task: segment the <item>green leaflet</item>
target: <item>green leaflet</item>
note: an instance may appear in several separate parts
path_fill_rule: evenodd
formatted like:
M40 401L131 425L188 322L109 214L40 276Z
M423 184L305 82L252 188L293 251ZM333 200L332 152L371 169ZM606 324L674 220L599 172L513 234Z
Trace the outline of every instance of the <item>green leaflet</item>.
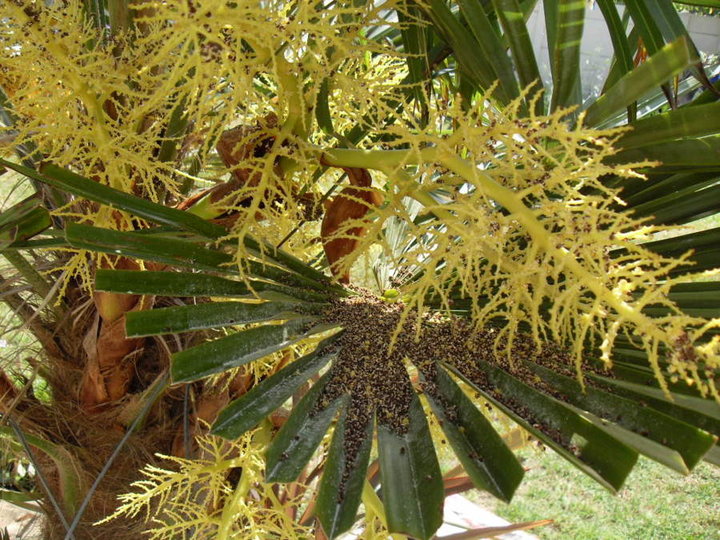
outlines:
M686 107L641 119L631 124L633 129L622 136L615 145L617 149L626 149L644 146L648 146L685 137L700 137L720 132L720 102L694 107Z
M419 8L410 1L406 1L402 5L403 9L396 10L398 19L403 25L400 30L402 40L403 50L407 55L406 62L408 70L407 83L411 85L413 98L421 108L420 119L422 126L426 126L428 111L427 98L425 94L428 79L433 77L429 57L431 52L429 45L432 39L431 30L426 26L419 23L417 19L421 18L423 15Z
M699 58L685 38L681 38L674 42L667 45L653 55L645 62L623 76L587 109L584 124L590 126L597 126L642 97L647 93L697 62Z
M28 177L48 184L78 196L122 210L156 223L174 226L184 230L195 232L209 238L218 238L227 232L221 227L206 221L192 214L158 204L149 201L98 183L50 163L44 163L40 168L40 172L5 160L0 158L0 164L12 169Z
M128 337L137 337L164 334L266 321L273 320L285 320L300 317L297 309L301 307L297 304L275 302L255 303L227 302L213 302L200 304L173 307L142 311L135 311L126 313L126 332Z
M711 317L720 317L720 282L690 282L675 285L670 291L668 298L677 303L681 309L685 310L702 309L707 309L707 314Z
M382 492L389 530L393 532L404 533L420 539L430 539L442 522L444 494L442 478L426 418L419 398L414 394L410 407L408 431L403 434L396 433L389 427L382 425L377 426Z
M459 66L463 75L468 78L474 88L482 90L489 89L497 79L507 83L498 85L494 93L494 97L503 103L507 103L518 95L517 85L516 81L507 78L513 73L507 74L507 65L509 61L506 52L502 50L503 59L490 55L488 51L496 50L499 39L494 35L484 34L481 28L486 28L480 19L477 9L472 9L478 0L467 1L466 6L470 6L470 17L473 22L474 27L473 31L468 30L453 14L443 0L432 0L423 8L435 25L435 29L452 48ZM499 62L499 68L495 65ZM479 41L478 35L482 36Z
M223 338L207 342L172 355L171 373L173 383L192 381L248 363L283 349L313 334L331 329L327 325L311 326L316 319L305 317L291 320L281 325L266 325L238 332Z
M675 237L643 243L642 246L666 257L678 257L688 254L688 251L692 250L688 258L688 262L676 268L670 272L671 276L683 275L689 272L698 272L717 267L720 260L720 227ZM623 249L618 249L610 254L614 257L621 257L628 252Z
M637 460L638 453L609 434L601 427L593 423L588 414L578 411L522 382L499 368L478 361L477 366L487 375L489 384L496 390L490 392L469 380L456 370L450 368L518 423L582 471L612 492L618 491ZM511 396L515 404L512 408L506 405L498 396ZM522 417L516 409L523 408ZM557 437L564 440L562 444Z
M557 3L556 11L557 15L555 37L551 51L552 72L554 85L551 103L551 110L555 110L560 107L568 107L580 104L582 96L580 74L580 46L582 37L585 11L585 0L553 0L552 4Z
M488 63L494 74L494 78L511 99L520 95L512 63L507 54L506 49L489 18L482 3L478 0L459 0L458 5L477 43L477 54Z
M677 257L686 254L689 250L693 250L688 260L688 264L683 265L672 271L670 275L681 275L689 272L698 272L717 267L720 260L720 227L676 237L645 243L643 246L662 255L670 257Z
M634 69L633 54L637 50L637 45L631 45L630 41L634 38L634 43L637 43L636 29L632 31L630 36L627 35L627 28L629 20L629 13L625 13L622 19L619 14L614 0L598 0L597 3L603 15L612 41L614 52L613 60L610 71L607 76L601 93L605 93L606 89L614 85L617 80ZM637 103L628 106L628 122L634 121L637 116Z
M281 285L273 282L249 278L245 281L237 281L203 273L166 272L157 271L107 270L98 270L96 274L96 288L103 291L130 294L152 294L166 296L191 297L193 296L262 298L289 303L324 302L329 297L318 292Z
M185 113L187 106L187 95L181 96L177 95L174 100L176 104L170 116L165 132L163 141L159 150L157 159L162 162L170 163L174 161L176 157L183 138L187 131L189 120ZM192 215L188 212L181 212L185 214Z
M5 249L12 246L14 243L24 241L40 233L50 227L52 223L50 216L47 210L43 207L42 202L38 197L34 195L12 206L0 214L0 249Z
M491 424L450 377L443 368L438 366L435 383L438 395L434 397L431 392L425 394L447 437L466 472L478 489L486 490L505 502L509 502L524 476L524 469Z
M232 275L239 273L232 256L220 250L207 248L200 244L186 240L138 232L124 232L78 224L69 224L66 233L67 240L74 247L137 258L185 268L213 271ZM273 265L246 259L243 263L248 271L256 276L276 280L278 290L292 295L292 290L306 299L317 300L325 300L330 289L306 277ZM297 287L311 286L313 290L301 290Z
M265 417L284 403L297 389L331 360L336 357L337 351L326 351L336 340L340 334L336 334L320 343L313 352L295 361L267 379L254 386L250 391L231 403L221 411L213 426L212 433L227 438L236 438L255 426Z
M706 216L714 214L720 205L720 185L716 184L718 180L714 179L698 185L691 185L676 192L635 206L633 210L633 217L648 217L648 223L670 225L687 223Z
M153 261L171 265L195 269L208 270L232 274L237 272L231 265L233 261L232 256L217 250L212 250L189 241L132 232L124 232L70 223L66 231L66 238L73 247Z
M315 112L317 122L319 127L326 133L332 135L334 132L332 118L329 107L330 79L325 77L321 82L316 101Z
M589 376L613 387L613 391L619 394L637 400L669 415L696 426L715 435L720 436L720 405L713 401L690 395L672 393L672 401L665 396L662 390L640 384L594 375Z
M632 53L624 25L618 13L616 5L613 0L597 0L597 4L602 12L608 28L613 46L615 57L622 75L634 70Z
M643 0L626 0L625 4L636 26L643 41L645 47L651 55L658 51L663 47L664 43L662 32L655 23L650 8L650 4Z
M107 270L99 269L96 273L96 290L129 294L151 294L165 296L190 297L195 296L218 297L241 297L251 295L251 291L244 282L230 280L209 274L201 273L168 272L158 271Z
M709 182L716 178L716 173L708 172L688 172L666 175L660 175L652 177L640 184L625 184L619 196L625 201L628 209L631 209L638 205L650 202L654 199L674 194L675 192L695 186L699 189L703 186L707 186Z
M262 259L263 255L259 253L255 254L260 260L244 259L242 264L247 272L253 275L273 280L285 286L296 287L314 290L316 292L308 291L309 294L322 295L317 298L321 298L330 292L337 293L337 288L333 288L329 283L319 281L306 275L297 273L295 271L272 264Z
M328 538L333 539L350 529L355 522L365 480L372 445L373 421L369 421L365 428L364 436L356 455L351 462L346 450L346 443L345 438L346 432L345 411L343 411L336 425L325 468L318 490L315 513L322 526L324 531Z
M526 88L533 84L533 93L544 90L542 78L539 71L536 57L533 49L522 8L517 0L492 0L493 5L504 32L504 37L508 41L521 88ZM536 102L535 113L540 115L544 108L541 98Z
M693 6L720 8L720 0L674 0L675 3L688 5Z
M649 146L637 147L621 151L607 159L607 163L624 163L647 160L659 163L659 167L655 168L653 172L673 172L686 170L691 172L712 171L720 171L720 135L711 135L700 138L692 138L661 142Z
M338 412L343 410L347 403L347 396L340 397L332 403L323 404L318 402L329 377L325 374L293 408L291 415L274 438L266 453L266 482L290 482L295 481L310 459Z
M243 239L244 245L249 249L258 254L262 260L269 258L275 261L280 265L323 286L324 289L329 290L336 294L347 295L347 291L342 287L331 283L328 277L320 271L313 268L293 255L266 242L257 240L249 235L245 235Z
M583 389L577 381L537 365L528 362L526 365L563 394L565 399L574 405L597 415L673 450L683 458L678 464L676 457L663 452L658 449L647 449L655 453L649 455L635 442L628 443L639 451L682 473L687 473L695 466L715 443L715 438L706 432L695 427L649 408L639 407L636 402L587 385Z
M216 239L226 234L225 229L192 214L152 202L101 184L49 163L43 164L38 172L30 168L0 159L1 164L35 180L43 182L78 196L116 208L156 223L196 233L211 239ZM312 281L327 283L327 278L320 272L309 267L298 259L282 251L246 235L244 242L247 247L272 258L281 264L295 271L306 278L303 283L295 277L294 284L312 285ZM81 247L102 251L102 246L92 247L91 238L81 238L82 232L79 228L67 233L78 243L85 242ZM70 224L68 229L81 226ZM149 260L156 260L145 253ZM320 288L318 283L314 283L315 288ZM131 255L143 258L141 254Z

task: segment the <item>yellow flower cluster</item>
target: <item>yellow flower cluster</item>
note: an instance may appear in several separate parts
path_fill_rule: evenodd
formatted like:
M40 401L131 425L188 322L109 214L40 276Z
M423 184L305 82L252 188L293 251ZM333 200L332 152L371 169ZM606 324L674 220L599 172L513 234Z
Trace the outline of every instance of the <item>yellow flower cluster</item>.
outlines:
M148 523L147 536L152 540L175 539L193 526L195 537L224 540L249 538L248 531L252 531L253 538L310 538L312 529L301 526L289 516L288 508L300 502L292 499L280 501L271 484L262 483L265 448L258 439L267 439L267 428L262 427L234 441L212 436L201 436L196 439L199 446L197 459L187 459L169 456L160 456L168 461L168 469L148 465L142 472L145 478L133 484L134 491L121 495L119 508L101 522L144 514ZM227 478L234 471L241 471L241 477L236 485Z
M603 181L609 177L639 177L635 170L651 163L608 165L608 157L614 154L613 143L623 131L589 129L567 118L571 111L559 111L546 117L523 113L525 95L501 111L486 95L465 113L457 100L444 110L433 109L428 129L387 128L396 140L386 151L326 151L327 162L372 168L381 172L388 186L385 206L375 210L376 218L356 254L364 253L373 244L382 243L384 264L397 276L415 276L402 289L408 308L421 313L428 303L452 313L461 306L479 330L502 321L496 340L497 352L510 355L512 342L520 332L531 332L538 345L547 340L562 343L573 350L578 376L582 382L582 366L595 357L610 365L613 348L621 335L627 347L643 349L662 387L667 390L667 376L696 385L702 393L720 398L711 375L720 365L720 341L710 333L720 322L684 315L668 297L670 288L690 275L675 279L668 277L686 258L667 259L641 245L660 231L625 212L618 192ZM403 228L403 244L382 232L390 225ZM644 312L648 307L667 308L664 316L652 317ZM423 204L420 216L408 211L410 199ZM360 222L348 221L339 233L347 235ZM453 129L445 133L441 128L451 123ZM343 264L353 264L351 256Z
M249 180L213 209L212 218L227 210L236 216L230 236L239 265L248 256L241 239L249 232L277 242L308 215L301 194L326 188L339 177L336 171L319 182L321 165L372 169L376 188L382 185L383 206L372 209L374 222L347 220L336 234L352 238L352 228L365 227L368 233L344 263L348 268L357 256L381 244L390 274L418 277L401 290L410 307L422 308L429 300L449 311L464 301L476 328L500 319L507 323L498 333L497 347L507 352L516 333L530 331L538 343L549 338L573 349L578 373L589 349L608 364L618 338L645 351L664 389L668 373L720 398L712 380L720 365L720 340L709 335L720 323L684 315L666 296L675 281L667 276L683 260L667 260L641 246L657 231L626 213L616 191L607 187L604 178L633 176L642 163L608 166L618 132L587 129L563 112L535 117L530 92L500 111L488 94L466 104L442 88L441 99L427 99L426 122L419 123L410 107L402 107L406 66L396 48L366 34L401 25L386 18L399 1L369 2L359 9L350 0L321 6L305 2L152 1L137 3L134 32L100 32L86 21L80 0L40 8L37 2L12 0L0 22L0 82L14 108L15 124L2 130L13 140L7 151L32 147L47 159L116 188L167 204L182 200L191 184L213 186L227 171L213 150L222 133L237 125L253 129L237 146L263 141L262 151L250 152L239 166ZM113 209L73 204L56 212L107 227L127 229L139 224ZM286 246L308 260L318 252L316 225L302 228ZM80 253L64 265L67 274L87 275L86 254ZM372 135L349 142L344 135L354 127ZM388 239L387 225L402 226L402 238ZM650 317L646 307L667 307L667 315Z
M241 166L257 181L239 188L215 210L236 212L235 230L240 238L254 227L278 240L309 213L295 193L320 189L312 180L320 164L300 149L310 141L327 144L331 135L314 127L318 99L337 117L336 129L344 132L354 117L372 110L382 92L390 92L398 78L390 78L376 58L398 58L390 47L364 38L364 28L378 24L391 25L383 15L398 2L391 0L371 4L359 9L351 2L334 2L320 8L309 3L280 1L259 2L212 0L180 2L150 1L133 4L134 24L132 31L99 31L87 19L84 2L75 0L45 6L29 0L14 0L6 4L0 24L0 85L12 110L13 125L0 127L1 152L8 156L23 149L37 149L35 157L55 163L104 184L165 204L181 203L193 186L207 188L226 180L228 171L214 149L222 133L235 127L261 128L253 139L270 143L261 155L251 155ZM69 205L55 210L58 215L120 230L137 227L137 220L106 207ZM68 274L86 275L84 253L67 263ZM275 125L262 122L271 116L280 119ZM246 255L239 241L239 258ZM237 140L238 147L249 140Z

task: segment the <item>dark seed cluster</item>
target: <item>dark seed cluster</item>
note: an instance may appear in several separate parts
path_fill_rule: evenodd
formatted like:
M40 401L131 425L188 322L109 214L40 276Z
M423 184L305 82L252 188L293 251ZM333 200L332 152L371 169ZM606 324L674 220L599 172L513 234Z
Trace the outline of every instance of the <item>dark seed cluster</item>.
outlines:
M545 392L553 393L553 389L520 362L510 362L505 354L495 355L496 335L493 330L479 331L472 329L467 320L434 313L419 317L413 311L403 320L404 304L389 303L367 291L358 289L355 296L335 300L323 315L325 321L343 326L345 331L336 344L339 353L318 403L318 408L324 408L341 396L349 396L350 401L345 420L345 451L347 460L343 478L343 485L363 442L368 423L375 417L378 423L402 435L409 427L409 408L415 391L406 367L406 361L412 362L421 376L414 386L442 403L447 419L453 423L456 414L452 404L443 402L436 385L437 363L442 360L456 369L468 379L561 444L568 445L559 432L536 418L518 402L494 387L482 365L489 364L511 373L515 377ZM537 361L541 364L569 364L568 356L555 346L538 351L530 336L522 336L512 344L511 358Z
M560 431L539 418L518 399L495 385L482 366L487 365L498 367L524 383L544 393L563 400L557 389L543 380L528 367L527 361L547 366L561 364L570 372L571 363L568 355L558 347L550 344L539 350L530 335L523 335L513 341L509 348L510 354L505 354L509 347L502 342L496 347L494 332L475 332L470 336L466 354L456 356L445 361L454 367L475 385L529 423L532 427L541 431L560 444L571 450L569 438ZM503 352L495 355L495 350Z
M322 402L330 403L342 395L350 395L350 401L346 422L346 444L351 454L358 450L368 421L376 414L378 423L389 426L401 434L407 429L409 407L413 392L403 361L404 331L391 351L389 346L391 337L400 321L402 306L385 302L370 293L360 291L360 295L336 301L325 314L325 320L343 326L345 331L338 341L339 355L333 366L331 377L324 390Z

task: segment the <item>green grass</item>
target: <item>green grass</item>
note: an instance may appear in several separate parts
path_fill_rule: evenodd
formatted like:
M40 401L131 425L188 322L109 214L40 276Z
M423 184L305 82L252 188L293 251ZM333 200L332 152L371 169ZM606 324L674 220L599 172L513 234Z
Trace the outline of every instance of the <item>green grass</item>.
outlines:
M473 492L471 498L511 522L553 519L554 524L530 531L543 539L564 540L699 540L720 539L720 468L704 463L698 466L691 475L684 477L642 457L626 483L627 487L614 496L550 450L542 453L524 449L519 453L527 470L525 479L510 505L499 502L487 495Z

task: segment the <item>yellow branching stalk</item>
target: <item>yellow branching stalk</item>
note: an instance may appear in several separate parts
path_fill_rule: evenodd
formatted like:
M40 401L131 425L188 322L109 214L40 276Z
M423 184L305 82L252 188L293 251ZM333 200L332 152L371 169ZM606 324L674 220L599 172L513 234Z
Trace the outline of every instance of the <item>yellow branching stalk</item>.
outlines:
M571 127L564 111L545 117L523 114L523 97L500 112L486 95L465 110L454 96L430 102L428 126L419 126L410 112L395 105L403 101L401 82L407 74L403 58L392 47L366 39L361 30L371 24L394 24L383 19L383 10L398 7L396 1L369 3L359 11L351 2L337 2L318 12L311 4L274 1L262 6L254 2L151 2L137 12L138 32L115 36L112 44L100 47L97 32L84 22L81 1L39 10L33 2L11 1L0 28L6 54L2 56L2 85L8 93L18 118L13 145L33 143L47 158L111 186L163 202L169 194L179 199L183 176L175 173L178 161L158 159L158 145L168 141L166 130L177 106L190 126L177 159L196 158L207 164L220 134L235 126L257 127L261 118L278 118L251 133L270 142L265 151L241 164L253 181L218 203L209 216L225 211L237 215L230 235L239 267L248 255L241 240L249 232L278 242L303 219L306 209L290 194L329 187L328 181L312 183L320 164L378 170L372 190L386 182L385 199L358 250L345 261L348 269L355 256L384 241L382 231L389 218L406 221L409 251L394 260L394 272L409 275L422 270L421 278L407 287L408 307L421 307L431 297L448 310L457 299L469 299L471 318L479 329L498 317L509 322L498 334L497 347L506 350L520 329L529 328L538 343L551 338L573 349L578 372L589 345L608 363L619 334L645 351L663 388L668 373L720 398L711 375L720 366L718 337L702 341L718 323L684 315L667 298L670 271L684 261L663 259L640 245L658 231L622 211L618 193L602 183L603 175L638 176L635 170L649 162L612 166L605 163L620 132ZM327 81L328 107L336 134L358 126L384 138L382 145L363 138L356 149L326 150L338 141L314 124L323 81ZM307 258L318 252L316 225L302 228L286 247ZM101 208L80 216L102 227L130 228L129 217ZM421 202L429 219L414 224L403 204L407 196ZM83 252L67 263L67 273L87 277ZM670 307L669 315L653 319L642 312L647 305ZM351 238L353 229L367 223L348 220L335 236ZM208 211L202 200L195 212Z
M192 528L196 538L301 538L310 537L311 530L297 524L286 511L288 505L298 504L294 499L281 504L273 490L273 485L262 483L264 446L253 440L265 428L260 428L232 442L213 436L202 436L197 439L200 447L198 459L187 459L168 456L161 456L168 460L168 470L149 465L142 471L146 478L133 484L134 491L120 496L120 505L114 513L101 522L145 514L148 525L146 533L152 540L173 539ZM227 478L232 471L241 471L240 478L235 484Z
M384 172L389 186L386 206L376 211L377 218L357 255L374 243L385 242L385 251L397 274L420 276L405 287L408 311L416 307L419 314L430 298L449 311L456 300L470 301L470 314L476 328L484 328L497 318L507 323L498 333L496 347L510 356L511 344L519 332L531 331L538 345L547 339L564 343L573 350L578 375L582 381L582 366L589 348L599 350L598 356L609 365L614 341L620 333L646 352L660 385L667 391L666 375L697 385L701 392L719 397L711 373L720 366L717 338L704 345L695 344L719 323L683 314L666 295L677 281L668 274L686 260L662 257L641 246L662 228L652 227L622 211L618 192L601 183L603 176L639 177L635 170L652 163L636 163L614 166L606 164L621 130L596 130L571 126L565 110L549 116L520 116L521 99L500 112L487 97L468 113L463 113L457 100L447 111L434 110L429 129L413 132L404 127L387 128L404 150L340 150L324 152L323 159L338 166L363 166ZM380 237L388 219L405 220L408 250L399 254ZM425 213L433 218L414 222L403 202L408 197L423 203ZM651 318L642 311L650 305L669 307L669 315ZM350 220L338 234L347 234L359 222ZM446 122L453 122L452 134L444 135L440 129Z
M22 147L36 147L42 158L113 187L163 203L181 200L184 175L177 172L192 159L212 165L215 144L225 130L239 126L256 126L259 119L274 115L280 122L264 131L274 142L267 153L243 165L258 175L258 183L225 199L218 209L237 212L233 235L240 239L255 227L286 235L308 210L290 195L304 189L316 190L311 179L319 164L301 149L310 141L327 144L329 137L312 126L321 81L328 78L330 91L348 113L337 116L337 129L343 130L368 110L377 112L381 93L391 91L396 80L373 64L398 65L400 58L390 47L366 40L361 32L367 25L384 23L383 12L396 6L396 0L370 4L360 10L350 2L337 2L318 11L309 3L277 1L267 3L208 0L201 2L150 2L134 5L136 31L114 35L107 43L86 19L82 1L74 0L47 7L28 0L8 1L0 25L0 86L7 94L17 121L6 129L14 142L3 153ZM131 227L129 218L106 208L83 211L81 219L102 227L126 229ZM177 110L181 111L180 120L188 127L186 135L168 135ZM81 276L84 254L80 254L67 268ZM178 155L162 156L162 145L175 141ZM216 183L221 178L202 172L202 177ZM242 243L238 242L238 260L245 255ZM277 175L278 165L294 174ZM299 246L302 234L293 240ZM330 104L335 113L338 103Z

